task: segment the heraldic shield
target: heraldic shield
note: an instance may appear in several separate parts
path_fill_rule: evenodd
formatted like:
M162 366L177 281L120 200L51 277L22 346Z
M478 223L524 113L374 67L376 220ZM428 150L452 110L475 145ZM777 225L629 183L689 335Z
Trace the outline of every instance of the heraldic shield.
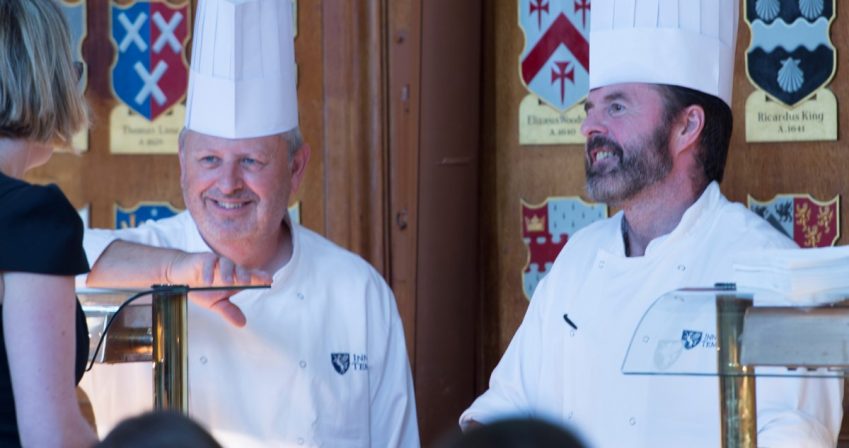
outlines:
M588 73L589 67L589 47L588 40L590 20L590 0L519 0L519 24L525 35L525 47L520 57L520 78L527 89L548 104L561 112L571 108L587 95L589 83Z
M522 236L524 244L528 246L529 256L522 273L523 281L523 290L526 297L530 300L539 282L549 271L553 263L563 247L571 236L580 229L596 221L607 217L608 211L606 204L588 204L578 197L551 197L541 204L532 205L521 200L522 216Z
M812 96L816 91L829 83L836 72L836 50L829 37L831 22L835 16L835 0L746 0L745 17L751 31L751 41L746 58L747 73L752 83L774 99L790 107L794 106Z
M114 225L115 229L134 228L149 221L154 221L174 216L182 211L165 202L143 202L132 208L124 208L116 204L113 206L114 210Z
M757 201L749 195L748 200L748 206L750 210L764 218L775 228L793 240L802 248L823 247L833 246L840 237L840 221L839 196L834 197L831 201L823 202L819 201L807 194L788 195L778 195L771 200L766 202Z
M116 96L132 110L152 121L185 97L188 79L188 66L184 54L184 46L189 34L189 2L180 7L174 8L163 2L150 1L138 1L127 7L111 4L111 34L117 57L112 70L112 87Z

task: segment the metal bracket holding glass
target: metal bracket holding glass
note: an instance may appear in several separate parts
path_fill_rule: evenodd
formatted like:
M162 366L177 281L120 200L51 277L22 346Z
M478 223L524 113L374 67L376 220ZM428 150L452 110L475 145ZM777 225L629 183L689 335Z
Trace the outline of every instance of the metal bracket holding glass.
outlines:
M235 290L267 288L271 286L235 286L194 288L182 285L155 285L149 290L109 289L86 289L77 291L88 324L90 341L89 354L89 370L94 363L153 362L153 397L154 409L161 410L168 409L188 414L188 293L195 291Z

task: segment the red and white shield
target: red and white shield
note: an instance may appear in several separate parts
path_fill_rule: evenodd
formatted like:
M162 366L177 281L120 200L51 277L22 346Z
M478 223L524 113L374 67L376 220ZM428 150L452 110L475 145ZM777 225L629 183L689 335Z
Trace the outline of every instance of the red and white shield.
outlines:
M523 290L529 301L539 282L548 272L557 256L570 237L580 229L596 221L607 217L608 209L606 204L593 204L584 202L581 197L550 197L540 204L533 205L521 200L522 230L522 238L530 253L522 273Z
M765 219L777 229L795 241L799 246L804 248L833 246L840 237L840 199L838 195L829 201L824 202L816 200L809 194L783 194L775 196L772 200L763 202L748 196L748 208Z
M529 91L557 110L564 111L572 107L584 98L588 91L589 50L590 0L519 0L519 24L525 35L525 47L520 57L520 78Z

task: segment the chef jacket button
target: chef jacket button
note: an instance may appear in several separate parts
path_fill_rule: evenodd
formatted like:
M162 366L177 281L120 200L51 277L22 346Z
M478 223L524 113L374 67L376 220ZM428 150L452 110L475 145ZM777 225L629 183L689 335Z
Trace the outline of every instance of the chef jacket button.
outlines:
M682 272L686 270L686 266L682 264L680 264L677 266L677 270Z
M649 336L644 336L642 340L643 342L644 343L648 343L650 339Z
M199 359L200 363L205 365L206 364L208 360L205 356L201 356Z
M303 293L299 292L296 295L299 300L304 300L305 297Z
M632 426L636 425L636 419L632 417L629 420L629 424Z
M574 330L570 330L570 336L573 337L575 336L575 332Z
M299 437L297 440L298 445L304 445L305 441L304 439Z
M569 412L567 419L571 420L573 416L573 412Z
M605 264L604 260L600 260L598 263L598 267L599 269L603 269Z
M302 368L305 368L307 365L306 361L302 360L299 362L299 366Z

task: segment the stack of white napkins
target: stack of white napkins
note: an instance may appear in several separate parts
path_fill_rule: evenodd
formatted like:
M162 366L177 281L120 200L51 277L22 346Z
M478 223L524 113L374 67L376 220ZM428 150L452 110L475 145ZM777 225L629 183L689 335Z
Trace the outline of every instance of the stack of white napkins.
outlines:
M849 246L806 249L773 249L748 252L738 256L734 263L734 279L738 290L755 292L755 305L816 305L839 302L849 299Z

